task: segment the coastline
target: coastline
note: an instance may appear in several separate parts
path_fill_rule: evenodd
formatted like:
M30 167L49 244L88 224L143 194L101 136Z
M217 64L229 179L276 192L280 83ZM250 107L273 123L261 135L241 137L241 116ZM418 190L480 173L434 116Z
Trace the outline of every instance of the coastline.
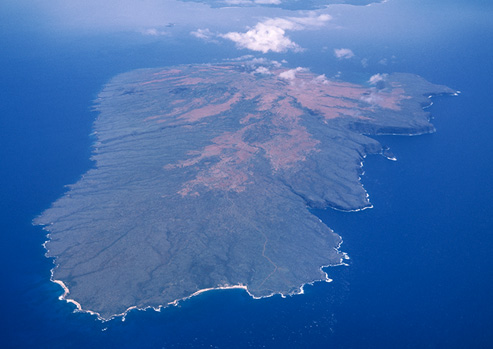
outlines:
M278 295L282 298L286 298L290 296L304 295L304 287L307 285L313 285L318 282L323 282L330 283L334 280L330 278L324 268L343 266L348 266L348 264L343 262L350 259L347 253L340 251L343 240L341 236L337 234L340 238L338 245L334 249L342 255L339 264L332 264L322 265L319 269L324 278L314 280L304 283L299 287L299 291L286 294L279 292L274 292L266 296L254 296L249 290L247 285L240 284L236 285L226 285L215 287L201 289L187 296L162 305L141 307L135 306L128 307L123 313L113 314L108 318L104 318L97 312L88 309L84 309L80 303L73 299L67 297L70 293L70 291L63 281L54 279L54 270L59 265L55 264L56 257L49 257L55 265L50 271L50 281L58 285L63 289L64 293L58 297L59 300L75 305L76 307L73 312L87 313L96 317L100 322L107 322L119 317L121 317L121 321L125 321L128 314L131 310L145 311L152 308L154 311L158 312L171 306L178 306L180 302L182 302L204 293L219 290L228 290L241 289L245 291L252 299L256 300L268 298ZM41 245L48 251L45 246L48 240Z
M130 311L135 309L140 310L146 310L152 307L156 312L171 305L177 305L181 302L209 291L235 289L242 289L246 291L249 296L255 299L269 298L275 295L279 295L283 298L295 295L304 294L304 286L307 284L312 285L316 282L322 281L327 282L332 281L323 269L324 268L342 265L348 265L342 261L348 256L342 252L343 258L336 264L329 264L320 266L319 269L324 277L320 279L316 279L302 284L297 291L286 294L279 292L274 292L265 296L255 296L249 291L248 286L243 284L231 285L226 285L202 289L198 290L187 296L162 305L154 306L148 306L140 308L137 306L131 306L121 313L113 314L107 318L103 317L97 312L88 309L84 309L80 303L73 299L69 298L70 291L63 281L54 279L54 271L58 266L57 264L50 270L51 274L50 280L60 286L65 292L57 298L76 305L75 311L86 313L97 316L98 320L105 322L113 319L117 317L122 317L122 322ZM370 202L368 193L360 180L360 185L362 186L366 196L367 205L359 208L351 209L343 209L332 206L326 207L337 211L348 212L356 212L365 210L374 207ZM444 95L458 96L458 91L454 93L447 93L430 95L428 98ZM421 135L421 132L405 134L401 133L389 134L390 135L410 136ZM364 167L364 160L368 154L363 154L360 169ZM50 239L50 234L47 234L48 239L43 245L46 251L50 251L46 248L46 244ZM342 237L335 250L341 252L339 249L342 243ZM368 136L372 136L387 135L383 133L373 133ZM423 109L430 107L432 103L430 105L422 106ZM434 128L432 131L423 133L434 133ZM57 260L55 255L53 261ZM393 158L388 160L396 161ZM365 171L361 171L362 176ZM41 225L36 223L34 225Z
M51 276L50 281L60 286L65 292L57 298L60 300L72 304L76 306L75 312L85 313L96 316L98 321L105 322L110 321L116 318L121 317L124 322L128 313L133 310L144 311L152 308L154 311L158 312L171 306L176 306L181 302L185 301L191 298L207 292L219 290L226 290L243 289L252 299L257 300L279 295L283 298L287 298L289 296L304 295L304 285L312 285L317 282L325 282L329 283L333 281L323 269L323 268L348 265L342 261L349 259L346 253L340 251L338 250L342 243L342 238L336 250L342 254L341 260L339 264L330 264L321 266L319 269L326 278L315 280L302 284L299 288L299 292L295 292L287 294L283 294L282 292L275 292L265 296L254 296L249 290L247 285L240 284L236 285L229 285L214 287L198 290L190 295L173 301L163 305L153 306L148 306L140 308L137 306L131 306L121 313L113 314L108 318L104 318L97 312L88 309L84 309L81 304L73 299L67 297L70 293L70 291L63 281L59 280L53 279L53 272L57 265L50 270Z

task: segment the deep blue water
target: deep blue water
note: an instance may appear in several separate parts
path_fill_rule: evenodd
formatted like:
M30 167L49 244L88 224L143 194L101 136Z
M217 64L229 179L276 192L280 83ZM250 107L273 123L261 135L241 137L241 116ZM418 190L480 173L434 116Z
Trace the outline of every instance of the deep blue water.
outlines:
M233 347L332 347L336 348L455 347L491 347L493 343L492 325L493 303L490 294L493 284L493 223L492 184L493 116L491 105L492 51L472 29L458 37L442 38L439 46L396 48L407 60L393 66L392 70L417 73L434 82L462 90L460 97L437 97L432 108L437 134L416 137L379 137L381 142L391 147L399 160L394 163L376 155L365 160L363 182L375 208L357 213L343 213L330 210L317 213L345 240L342 249L351 256L350 267L329 268L328 273L335 282L307 286L303 296L252 300L242 291L219 291L205 294L159 313L152 311L130 313L125 322L100 323L87 314L72 314L73 306L57 300L61 289L49 281L50 260L43 257L44 233L30 221L63 193L63 185L75 182L90 166L91 123L95 116L90 110L90 103L104 83L115 74L135 68L214 60L215 56L183 42L143 42L124 35L105 39L64 37L55 42L20 32L2 38L0 101L0 173L1 187L0 215L2 234L1 343L3 347ZM314 60L315 70L330 69ZM233 48L223 52L224 57L236 55ZM415 53L431 47L425 56Z

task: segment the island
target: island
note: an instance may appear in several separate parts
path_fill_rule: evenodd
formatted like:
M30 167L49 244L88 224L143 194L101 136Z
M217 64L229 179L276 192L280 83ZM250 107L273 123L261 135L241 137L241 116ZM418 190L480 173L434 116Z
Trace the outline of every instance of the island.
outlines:
M375 74L366 83L356 84L327 78L301 67L289 69L276 62L255 59L247 61L136 70L116 76L104 86L94 104L99 114L94 123L93 167L67 189L66 193L33 222L48 231L45 256L53 259L52 281L64 287L62 298L77 305L78 310L92 313L105 320L124 315L130 310L165 307L208 290L227 288L243 288L254 298L303 293L304 284L330 280L322 268L342 264L346 255L338 249L342 239L311 212L311 208L331 208L355 212L372 206L360 181L363 160L367 154L392 154L370 135L385 134L413 135L434 132L429 113L424 110L433 95L456 93L448 87L432 84L413 74Z

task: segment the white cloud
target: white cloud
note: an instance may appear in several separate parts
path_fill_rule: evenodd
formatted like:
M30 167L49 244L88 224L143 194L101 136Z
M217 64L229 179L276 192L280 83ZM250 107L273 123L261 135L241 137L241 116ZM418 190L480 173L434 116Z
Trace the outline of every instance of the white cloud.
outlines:
M309 15L304 17L287 17L287 19L301 26L303 26L299 29L303 29L311 27L320 27L326 25L332 18L333 17L327 14L316 15L316 12L312 11L313 12L309 12Z
M325 25L332 17L326 14L316 16L312 11L307 17L300 17L270 18L258 23L255 26L244 33L236 32L230 32L220 36L235 42L238 47L266 53L270 51L275 52L285 52L290 49L295 52L299 52L303 50L299 45L294 42L286 35L286 31L297 31Z
M281 79L290 80L294 80L296 77L296 73L299 72L303 72L309 70L306 68L298 67L294 69L287 70L279 74L279 76Z
M244 48L265 53L270 51L277 52L284 52L288 50L292 50L298 52L302 50L300 46L285 36L285 30L279 27L266 25L263 23L258 23L255 27L247 31L246 33L232 32L222 35L223 38L234 41L239 48Z
M379 73L369 77L371 78L367 81L372 85L376 85L376 84L381 81L385 81L388 75L389 74L379 74Z
M281 61L281 63L275 60L270 60L262 57L260 58L254 58L250 60L250 63L254 65L266 65L271 66L276 68L280 68L281 67L283 63L287 63L285 60Z
M225 0L224 3L230 5L250 5L255 3L251 0Z
M281 4L282 0L224 0L224 3L230 5L253 5L257 4L262 5L277 5Z
M154 36L162 36L167 35L169 34L165 31L159 30L155 28L148 28L150 29L141 30L141 32L143 35Z
M269 69L263 66L261 66L257 68L254 73L255 73L263 75L270 75L272 74Z
M263 75L273 75L272 69L279 69L283 64L275 60L270 60L263 57L257 58L251 55L245 55L240 57L228 59L224 59L224 61L234 61L241 62L243 67L247 71L254 75L256 74Z
M329 83L329 82L326 76L324 75L326 74L323 74L318 76L314 79L315 81L315 82L324 84L325 85Z
M252 55L244 55L239 57L233 58L227 58L223 60L225 61L242 61L251 60L255 57Z
M277 5L281 4L282 1L280 0L254 0L254 3L259 4L270 4Z
M198 29L195 31L190 32L190 34L200 39L207 40L211 40L215 35L207 28L205 29Z
M338 49L334 49L334 55L339 59L349 59L355 56L352 50L347 48L342 48Z
M362 96L360 99L362 101L371 105L378 105L380 101L381 103L382 98L376 93L373 90L370 94Z

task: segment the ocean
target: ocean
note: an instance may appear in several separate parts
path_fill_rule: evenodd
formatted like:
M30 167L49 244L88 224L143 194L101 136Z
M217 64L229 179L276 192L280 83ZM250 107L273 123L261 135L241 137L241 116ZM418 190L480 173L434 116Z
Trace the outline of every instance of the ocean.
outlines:
M145 42L127 33L111 37L61 36L56 42L31 31L9 31L1 36L0 73L0 124L1 184L0 217L2 230L1 347L69 348L100 347L178 348L187 347L228 347L427 348L491 347L493 343L492 323L493 303L490 294L493 284L493 218L492 187L493 115L491 106L492 68L491 30L478 36L484 27L462 31L410 46L403 42L394 47L397 56L407 58L383 69L416 73L435 83L443 84L462 91L459 97L437 97L429 110L433 115L437 133L415 137L383 136L376 138L391 149L399 161L390 161L381 156L370 156L365 160L363 182L374 208L360 212L315 211L318 216L344 238L341 249L350 256L349 265L325 269L334 282L306 285L304 295L253 300L242 290L208 292L162 311L133 311L124 319L101 323L88 314L73 313L74 306L58 300L63 290L49 280L52 261L44 257L45 232L31 224L33 219L64 193L64 185L74 183L90 166L91 125L96 115L91 110L91 103L105 82L118 73L137 68L211 61L219 57L195 42L149 39ZM331 71L322 61L314 59L310 64L314 71ZM239 55L232 46L220 52L225 58ZM293 55L289 63L295 66L304 60Z

